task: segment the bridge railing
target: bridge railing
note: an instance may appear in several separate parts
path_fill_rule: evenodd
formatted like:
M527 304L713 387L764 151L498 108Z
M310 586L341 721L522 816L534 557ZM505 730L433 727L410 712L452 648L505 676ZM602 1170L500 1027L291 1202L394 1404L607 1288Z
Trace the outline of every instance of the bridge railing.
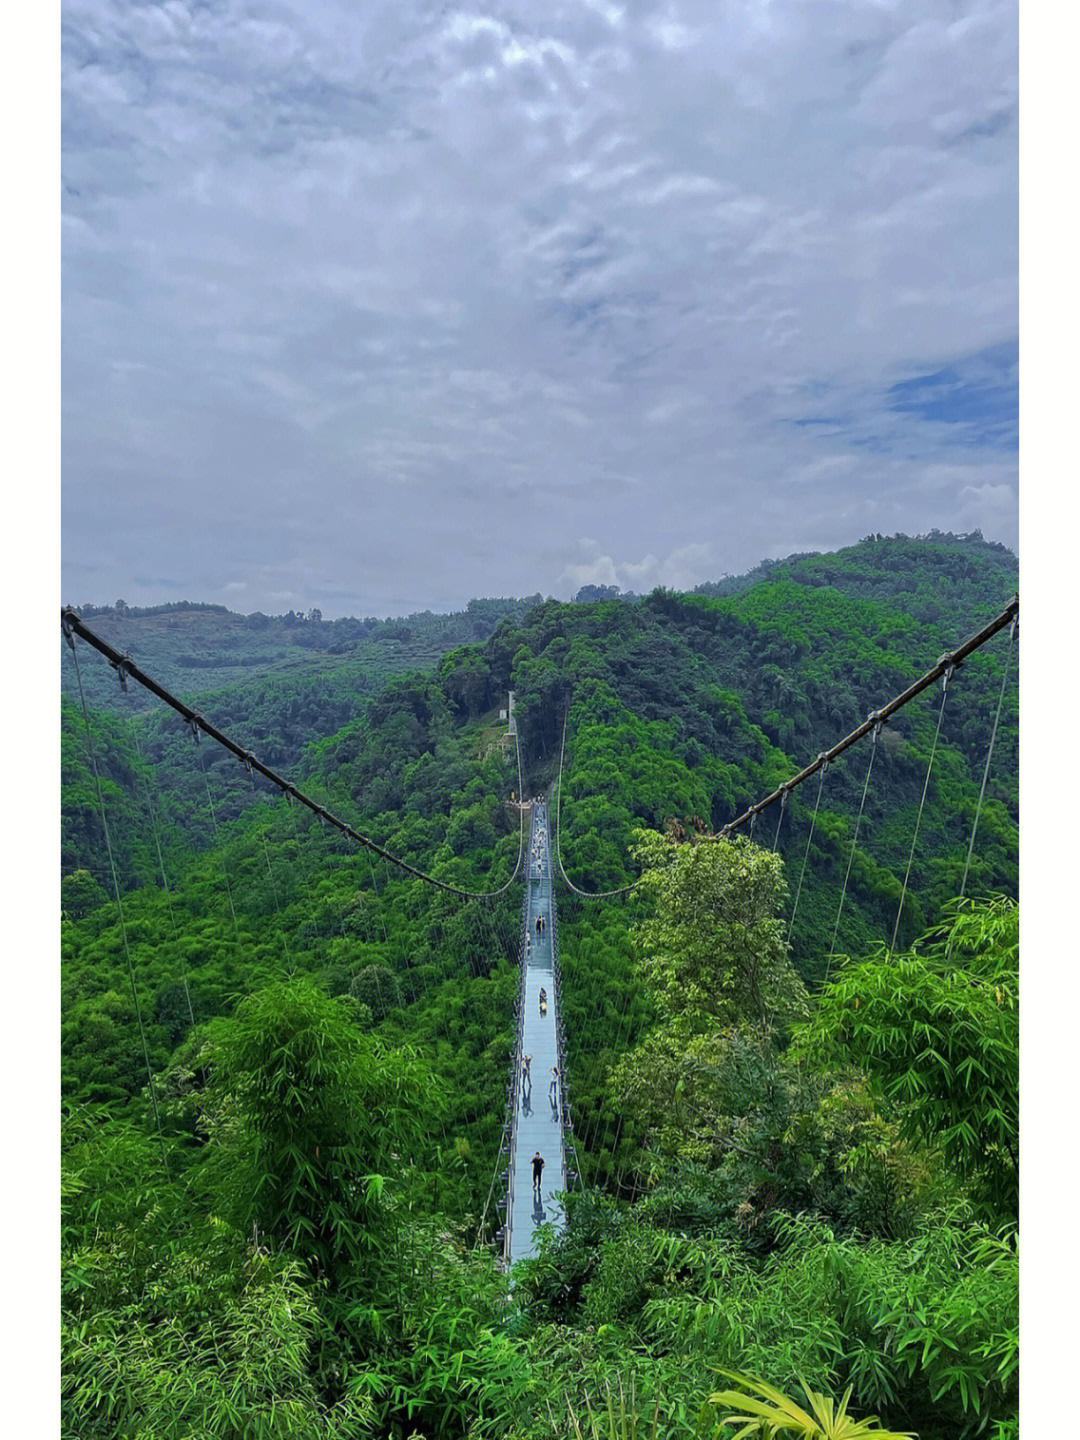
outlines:
M518 942L519 988L515 1008L515 1044L512 1062L512 1072L508 1088L508 1115L506 1124L509 1134L507 1149L508 1163L506 1195L499 1206L505 1206L506 1218L502 1231L503 1239L503 1265L508 1268L511 1255L516 1166L517 1126L515 1122L521 1100L523 1045L523 1021L525 1010L527 971L527 947L529 936L530 885L527 880L522 903L521 920Z
M571 1189L580 1172L573 1135L573 1125L570 1107L567 1098L565 1054L565 1033L561 986L560 938L557 903L555 898L554 879L552 875L551 912L553 972L553 988L556 999L556 1033L559 1076L558 1085L558 1096L559 1118L562 1132L563 1186L564 1192Z

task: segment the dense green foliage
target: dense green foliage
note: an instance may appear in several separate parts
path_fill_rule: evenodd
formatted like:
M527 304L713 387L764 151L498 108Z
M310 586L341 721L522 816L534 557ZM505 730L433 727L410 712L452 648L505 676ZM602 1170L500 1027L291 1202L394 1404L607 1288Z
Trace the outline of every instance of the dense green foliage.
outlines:
M516 1364L506 1341L494 1333L499 1292L490 1258L462 1247L460 1230L431 1224L426 1174L408 1160L428 1097L421 1065L357 1032L348 1008L308 980L269 986L242 1006L234 1020L216 1022L175 1080L175 1107L197 1118L197 1152L172 1144L168 1174L152 1142L126 1124L99 1123L92 1112L75 1112L65 1135L64 1324L66 1433L74 1435L352 1436L418 1427L429 1434L461 1434L463 1417L484 1407ZM459 1326L472 1350L453 1343Z
M809 1049L856 1062L871 1076L910 1137L940 1147L955 1170L967 1180L992 1221L1016 1215L1019 1200L1018 989L1019 924L1017 907L1001 899L976 910L962 909L911 954L892 957L887 952L858 964L849 964L823 996L806 1042Z
M691 1436L721 1366L796 1393L800 1383L924 1440L1016 1433L1017 884L1015 687L1009 685L965 903L955 904L1007 647L1004 637L963 667L948 698L895 953L887 954L941 697L926 696L881 736L835 951L829 949L867 757L862 749L828 775L808 848L812 786L749 839L718 843L709 833L850 728L1006 603L1016 584L1014 557L976 539L894 539L780 563L696 593L573 604L502 602L460 617L410 617L418 650L302 617L251 624L214 608L105 616L149 671L178 636L207 662L179 667L215 686L193 702L313 795L415 866L491 899L464 903L374 860L189 734L178 718L120 695L108 666L81 648L90 734L74 691L63 699L64 1406L69 1436L487 1436L531 1440L588 1431L589 1408L622 1381L643 1434ZM563 1010L581 1189L568 1198L569 1227L518 1273L512 1302L482 1240L491 1240L517 982L518 888L519 797L555 783L566 723L558 848L571 881L588 892L643 880L628 896L602 903L559 889ZM497 714L515 690L524 777Z
M695 1007L694 1032L684 1047L655 1047L653 1033L626 1058L614 1077L622 1106L644 1112L651 1184L634 1204L586 1191L570 1197L569 1229L526 1269L529 1319L545 1337L550 1384L580 1403L612 1367L633 1368L643 1407L665 1417L661 1434L687 1434L687 1400L713 1365L749 1371L786 1386L798 1380L834 1394L851 1385L858 1410L926 1437L1016 1433L1017 1299L1016 1213L1001 1206L990 1229L980 1219L984 1190L981 1170L955 1161L957 1137L925 1134L922 1097L876 1104L877 1074L852 1068L820 1038L837 1013L862 1016L845 974L825 987L810 1022L794 1022L810 1037L805 1049L790 1046L790 1025L760 1022L751 1005L721 1015L710 1002ZM931 936L914 954L893 957L901 967L917 966L924 951L965 945L974 970L1001 973L1010 965L1001 919L1016 912L1000 901L962 908L944 936ZM972 1044L967 1013L942 1008L937 1018L942 1043L953 1056ZM1003 1106L1015 1087L1016 1049L1000 1077ZM638 929L644 962L652 960L653 921ZM718 847L700 845L710 868L729 869ZM885 1030L890 1018L883 1013L867 1025Z

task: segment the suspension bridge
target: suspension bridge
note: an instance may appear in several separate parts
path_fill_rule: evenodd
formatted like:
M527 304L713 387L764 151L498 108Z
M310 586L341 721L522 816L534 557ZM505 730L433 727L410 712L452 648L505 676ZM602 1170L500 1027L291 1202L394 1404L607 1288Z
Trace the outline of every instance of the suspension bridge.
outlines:
M562 1198L573 1185L581 1168L567 1087L556 882L568 896L591 902L631 893L638 883L591 893L574 884L564 870L561 843L562 781L566 739L565 716L555 792L556 822L553 834L549 813L550 795L525 802L519 736L512 711L509 724L517 762L516 808L520 817L517 860L509 880L490 890L470 889L426 872L396 854L271 766L143 671L133 658L98 636L71 607L61 611L62 631L73 659L108 862L158 1133L162 1131L156 1089L124 918L123 893L106 816L101 777L80 671L77 640L105 658L124 690L131 682L144 688L179 715L196 741L202 735L240 763L254 784L256 775L286 798L293 815L302 810L364 852L411 881L457 901L478 903L484 944L515 959L519 972L514 1046L499 1157L477 1233L482 1242L494 1239L507 1268L536 1253L538 1226L564 1226ZM826 774L841 756L864 739L869 742L868 760L832 933L831 963L859 840L860 827L882 728L919 695L940 686L936 724L890 944L895 946L949 693L965 660L1006 630L1008 648L989 736L960 889L966 891L1017 634L1020 600L1016 595L1004 610L828 749L778 787L702 841L725 840L744 830L753 840L756 823L770 810L777 817L771 845L775 851L793 794L814 775L818 781L788 926L789 939L799 910ZM516 884L523 885L520 924L514 937L501 930L494 903ZM170 892L155 819L154 834L164 891ZM502 1221L492 1237L487 1215L499 1211ZM273 868L268 848L265 857L272 882Z
M561 974L558 962L557 922L547 810L542 799L533 804L528 874L523 909L524 944L521 967L521 985L517 1008L517 1040L510 1100L512 1116L506 1186L503 1256L508 1265L534 1254L535 1227L546 1222L561 1227L563 1217L559 1197L568 1187L565 1133L570 1117L564 1102L562 1036L560 1000ZM534 1160L543 1162L535 1174Z

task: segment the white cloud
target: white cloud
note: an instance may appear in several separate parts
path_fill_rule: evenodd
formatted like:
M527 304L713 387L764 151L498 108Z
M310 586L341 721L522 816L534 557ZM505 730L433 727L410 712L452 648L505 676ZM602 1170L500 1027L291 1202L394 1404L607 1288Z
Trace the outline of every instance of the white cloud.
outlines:
M647 554L639 561L616 561L609 555L600 553L597 541L583 540L578 543L591 557L580 563L567 564L559 577L562 584L568 587L571 595L585 585L617 585L621 590L642 593L659 585L677 589L690 588L710 577L711 546L700 543L690 543L674 551L660 562L654 554Z
M929 0L785 0L784 4L475 3L458 11L287 1L131 7L116 0L74 0L65 7L64 576L73 593L131 591L125 557L148 548L191 599L208 591L224 565L248 576L253 605L287 585L290 602L322 585L376 611L404 591L411 609L426 595L545 591L589 563L621 585L641 565L640 587L714 566L742 570L788 536L798 548L853 539L873 506L899 529L977 525L1015 543L1015 455L947 424L888 409L894 382L971 356L1016 336L1016 11L993 0L959 0L946 14ZM819 506L792 523L786 509L797 477ZM568 555L568 536L596 535L597 556ZM90 557L104 535L115 566L103 576ZM809 415L835 418L831 429L794 424Z

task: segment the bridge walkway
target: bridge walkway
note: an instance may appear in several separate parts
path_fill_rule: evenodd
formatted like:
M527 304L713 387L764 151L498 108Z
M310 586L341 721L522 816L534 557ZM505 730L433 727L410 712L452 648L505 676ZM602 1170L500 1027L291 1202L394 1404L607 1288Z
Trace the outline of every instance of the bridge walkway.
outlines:
M562 1119L564 1099L560 1077L552 1090L552 1070L559 1065L559 997L554 954L555 924L551 847L546 803L536 802L533 807L524 916L526 948L519 1005L518 1042L515 1061L514 1110L508 1179L505 1255L509 1266L535 1253L534 1238L536 1226L549 1222L561 1227L565 1219L554 1196L567 1188L567 1166ZM532 1158L538 1150L545 1161L539 1193L533 1187ZM541 987L546 990L547 1012L542 1016L539 1001ZM523 1057L530 1056L531 1083L522 1070Z

